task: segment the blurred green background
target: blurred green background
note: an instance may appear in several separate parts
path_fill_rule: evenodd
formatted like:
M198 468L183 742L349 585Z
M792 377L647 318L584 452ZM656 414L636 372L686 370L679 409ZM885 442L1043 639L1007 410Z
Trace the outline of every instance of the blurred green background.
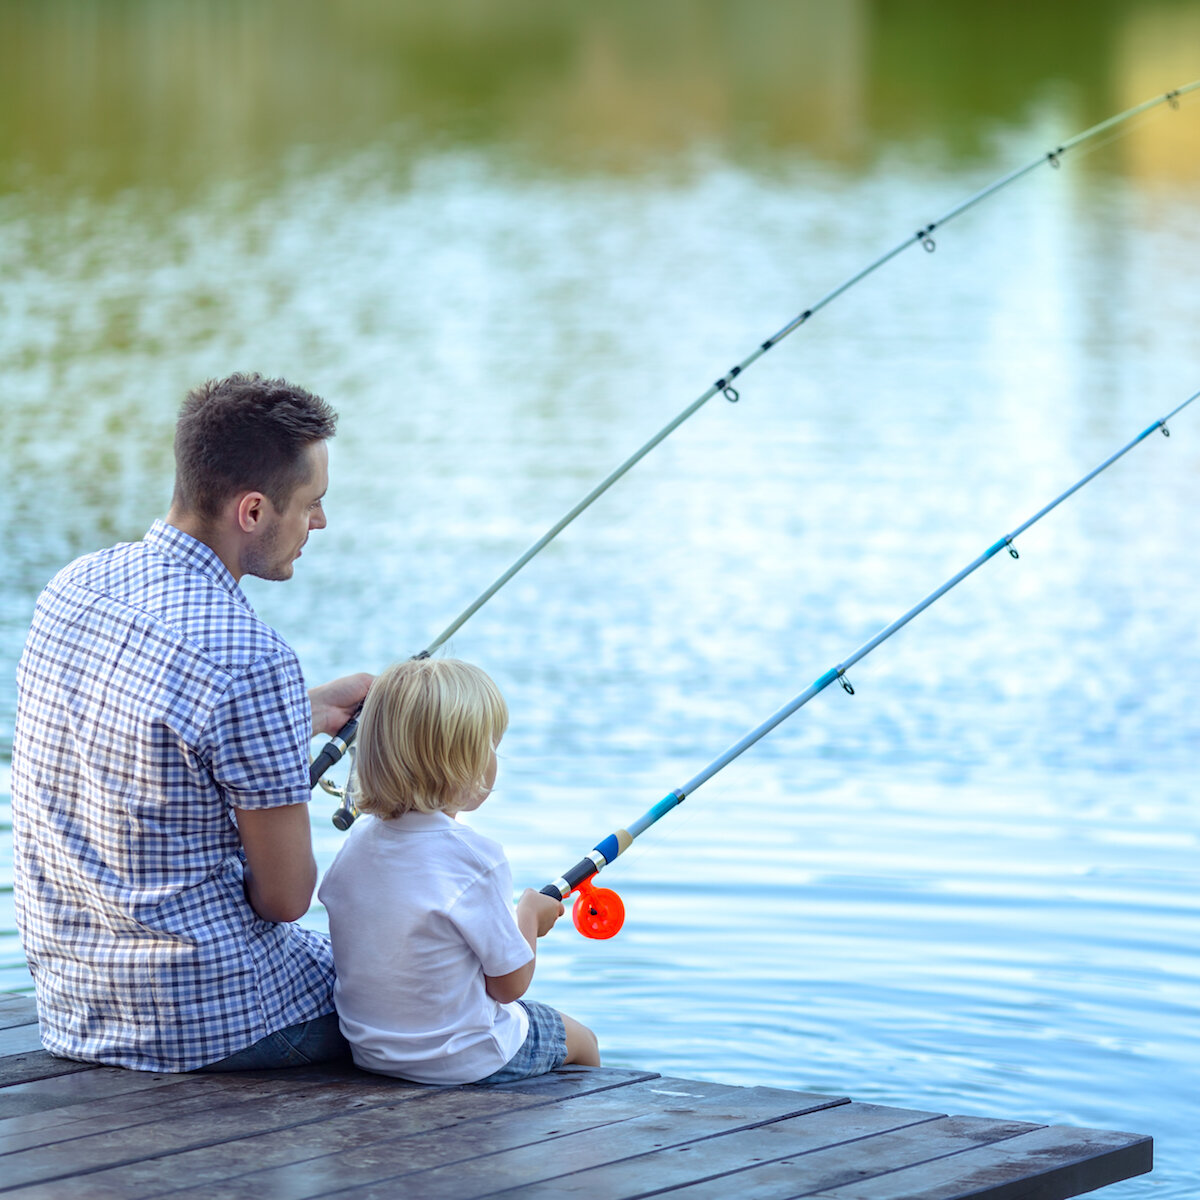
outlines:
M530 168L621 171L699 144L747 158L797 146L847 164L869 159L897 140L930 139L943 154L971 155L992 123L1012 121L1049 97L1083 114L1116 111L1195 76L1200 44L1200 7L1192 0L1075 0L963 3L959 0L618 0L600 5L577 0L447 0L437 3L393 3L388 0L215 0L208 4L182 0L6 0L0 9L0 190L78 188L104 193L143 183L185 190L214 179L277 170L295 153L319 160L382 136L480 146L502 142ZM1139 171L1194 177L1199 167L1165 134L1137 147Z

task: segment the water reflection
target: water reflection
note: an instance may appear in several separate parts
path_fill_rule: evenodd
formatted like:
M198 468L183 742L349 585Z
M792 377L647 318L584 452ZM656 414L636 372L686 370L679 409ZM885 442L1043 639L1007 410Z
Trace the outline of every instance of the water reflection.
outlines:
M0 76L0 228L0 367L10 460L0 538L0 671L10 680L36 590L70 556L143 531L170 499L170 431L179 397L199 378L246 366L293 375L342 409L326 530L288 586L251 585L254 603L297 647L313 679L413 652L598 479L764 337L926 219L1089 123L1188 78L1174 62L1199 9L1192 3L978 7L938 3L395 6L281 6L5 5ZM1194 528L1200 465L1195 417L1183 417L1170 443L1157 437L1035 533L855 672L855 698L825 696L707 786L612 871L630 910L630 929L605 948L560 936L540 967L542 995L592 1020L617 1061L712 1078L821 1088L901 1104L1143 1129L1160 1135L1156 1194L1184 1196L1196 1141L1186 1122L1200 1069L1188 1008L1197 982L1194 769L1197 750ZM746 375L740 404L710 403L455 637L453 649L496 674L515 713L488 830L510 847L517 879L540 884L712 757L1196 386L1194 197L1200 106L1193 101L1005 194L846 296ZM0 865L0 987L23 978ZM321 802L313 810L322 864L340 844ZM0 689L0 760L12 737L12 688Z

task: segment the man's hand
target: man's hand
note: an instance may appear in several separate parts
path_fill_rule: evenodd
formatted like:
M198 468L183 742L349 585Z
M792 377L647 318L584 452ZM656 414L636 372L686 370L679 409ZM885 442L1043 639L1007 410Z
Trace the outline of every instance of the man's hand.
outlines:
M367 673L357 673L308 689L312 714L312 733L314 737L323 734L335 735L350 719L365 697L374 677Z

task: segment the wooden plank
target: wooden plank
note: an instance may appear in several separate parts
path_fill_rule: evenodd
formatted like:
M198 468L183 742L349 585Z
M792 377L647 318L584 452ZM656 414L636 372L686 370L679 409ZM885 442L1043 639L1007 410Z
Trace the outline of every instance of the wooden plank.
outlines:
M156 1103L153 1096L140 1101L136 1093L168 1087L189 1076L146 1073L114 1068L99 1067L91 1071L15 1084L0 1089L0 1136L16 1126L10 1122L29 1122L32 1129L42 1113L49 1112L51 1120L61 1122L97 1115L101 1111L100 1102L110 1099L135 1107L140 1103ZM82 1105L98 1105L83 1112Z
M39 1027L36 1023L21 1023L0 1030L0 1058L13 1055L22 1054L42 1049Z
M36 1020L36 1002L33 993L7 993L0 993L0 1013L6 1014L13 1013L28 1013L32 1020Z
M171 1101L130 1113L121 1111L67 1124L57 1137L53 1128L15 1132L3 1145L4 1178L9 1185L33 1183L200 1146L211 1146L254 1133L327 1119L339 1111L363 1104L362 1085L354 1081L348 1090L329 1082L270 1076L258 1079L239 1076L194 1076L174 1091L184 1093ZM412 1086L387 1079L374 1097L379 1103L394 1098Z
M373 1143L406 1124L396 1111L413 1102L402 1096L393 1104L355 1114L350 1120L335 1115L316 1123L301 1123L220 1143L199 1145L189 1149L163 1152L150 1142L142 1147L140 1156L117 1164L4 1192L5 1200L11 1197L39 1197L49 1192L57 1200L135 1200L140 1197L157 1196L174 1188L226 1178L268 1164L309 1159L333 1138L343 1150ZM443 1130L456 1128L445 1114L436 1124ZM536 1102L515 1096L513 1104L532 1108ZM463 1105L469 1117L470 1103Z
M15 1084L64 1075L80 1073L95 1069L93 1065L54 1057L44 1050L15 1054L0 1058L0 1088Z
M133 1200L167 1194L196 1200L261 1200L262 1196L384 1198L531 1200L662 1195L687 1200L781 1200L804 1196L816 1200L1062 1200L1151 1170L1152 1140L1141 1135L987 1120L853 1103L839 1097L702 1083L625 1070L570 1068L500 1088L422 1088L340 1066L212 1075L143 1073L59 1060L39 1048L33 996L0 995L0 1193L23 1200Z
M430 1126L432 1134L412 1123L413 1111L406 1111L403 1124L392 1120L370 1144L360 1142L350 1154L338 1138L331 1139L316 1152L311 1148L303 1161L280 1169L245 1173L210 1187L185 1190L185 1195L222 1197L226 1200L284 1193L294 1200L306 1196L319 1196L351 1183L368 1184L378 1179L476 1157L496 1147L537 1145L572 1131L603 1128L653 1109L665 1093L673 1095L685 1081L655 1079L530 1109L512 1111L496 1103L511 1094L519 1095L531 1080L506 1087L439 1091L425 1102L443 1113L441 1121ZM455 1139L443 1136L460 1106L454 1094L475 1097L470 1126L457 1122L461 1131ZM718 1084L690 1084L690 1098L710 1098L739 1090Z
M335 1084L299 1080L235 1078L215 1081L201 1076L160 1076L171 1081L166 1090L147 1097L125 1093L89 1104L86 1109L65 1117L56 1109L0 1121L0 1154L11 1155L58 1143L118 1133L131 1145L141 1138L157 1136L156 1131L138 1128L170 1120L183 1137L196 1124L206 1124L208 1117L250 1102L269 1103L286 1098L291 1111L303 1107L299 1097L316 1096L313 1105L322 1111L336 1107ZM253 1133L253 1117L244 1128ZM189 1127L184 1119L198 1116ZM229 1127L232 1117L222 1124Z
M0 993L0 1030L28 1024L36 1024L37 1020L36 1005L33 996Z
M392 1137L363 1152L335 1153L276 1171L251 1172L217 1185L179 1190L179 1200L245 1200L266 1195L286 1195L295 1200L344 1189L354 1197L419 1195L425 1200L482 1196L509 1187L523 1187L579 1169L796 1115L819 1108L849 1103L845 1098L761 1088L742 1088L677 1079L666 1079L558 1104L550 1110L501 1116L471 1125L469 1139L426 1136Z
M594 1068L578 1066L566 1066L549 1073L512 1083L479 1089L469 1085L469 1091L483 1090L488 1093L502 1092L532 1096L543 1102L549 1102L558 1099L572 1099L582 1095L589 1095L638 1083L663 1082L659 1073L623 1068ZM440 1094L448 1090L444 1088L428 1088L431 1093ZM684 1081L691 1087L700 1086L691 1081Z
M817 1111L770 1124L654 1152L497 1194L508 1200L541 1197L635 1196L673 1189L671 1194L692 1197L792 1196L798 1194L797 1179L809 1179L808 1163L830 1153L842 1165L852 1160L856 1168L865 1157L864 1147L886 1142L889 1137L920 1145L947 1139L954 1148L962 1148L963 1142L1005 1136L1037 1127L1028 1125L1013 1126L980 1120L978 1127L947 1127L948 1118L941 1114L851 1102L846 1105ZM899 1166L918 1161L909 1152L901 1157Z
M155 1128L145 1125L138 1157L69 1178L70 1170L3 1194L5 1199L42 1197L48 1181L55 1200L129 1200L213 1181L235 1181L248 1172L337 1152L353 1154L361 1148L368 1153L375 1144L392 1141L409 1130L430 1130L453 1141L459 1127L509 1111L548 1110L567 1095L607 1094L625 1084L640 1083L656 1076L634 1071L574 1069L560 1078L547 1078L546 1085L506 1089L461 1088L441 1089L416 1087L358 1071L347 1077L347 1103L340 1111L327 1113L315 1120L264 1131L249 1130L220 1144L205 1144L181 1150L160 1147L154 1140ZM385 1103L368 1103L363 1093L373 1086L383 1088ZM197 1076L198 1084L232 1080L238 1076ZM60 1146L42 1151L49 1162L57 1162ZM231 1183L222 1183L216 1191L223 1196L230 1194ZM289 1072L260 1073L281 1076Z
M35 998L32 994L22 993L0 993L0 1012L5 1016L0 1026L0 1088L46 1078L76 1074L94 1069L92 1065L56 1058L42 1049L38 1033Z
M859 1182L808 1193L818 1200L1063 1200L1144 1173L1152 1169L1152 1140L1142 1135L1050 1125L999 1143Z
M1033 1124L941 1115L858 1103L686 1148L664 1152L649 1162L632 1160L602 1172L586 1172L557 1181L557 1196L669 1194L672 1200L721 1200L734 1194L741 1200L790 1200L954 1154L973 1147L1002 1141L1042 1128ZM543 1194L539 1188L523 1193L533 1198ZM522 1194L518 1189L504 1199L511 1200Z

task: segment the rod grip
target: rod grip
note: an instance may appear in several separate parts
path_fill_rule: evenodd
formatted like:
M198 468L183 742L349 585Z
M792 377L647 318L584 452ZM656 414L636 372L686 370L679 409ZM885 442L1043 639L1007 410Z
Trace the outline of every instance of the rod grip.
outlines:
M562 901L585 880L590 878L598 872L599 868L596 862L590 857L584 857L556 881L547 885L541 889L541 893ZM565 890L559 885L566 884Z
M359 714L361 710L361 706L355 713L329 742L324 746L311 765L310 770L310 787L315 788L324 774L341 759L348 749L356 734Z

